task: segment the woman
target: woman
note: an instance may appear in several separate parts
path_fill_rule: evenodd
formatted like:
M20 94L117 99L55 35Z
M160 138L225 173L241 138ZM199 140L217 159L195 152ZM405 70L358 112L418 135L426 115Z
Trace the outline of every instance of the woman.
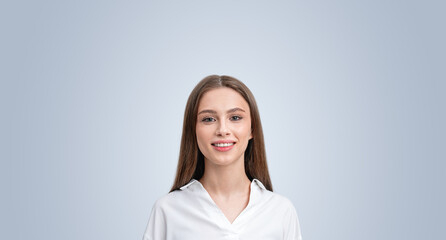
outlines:
M154 205L143 240L215 240L224 239L259 240L272 239L301 240L300 228L295 208L291 202L283 196L273 193L266 160L263 135L258 109L253 95L243 83L233 77L212 75L205 78L195 87L189 97L185 111L179 159L175 181L169 194L159 199Z

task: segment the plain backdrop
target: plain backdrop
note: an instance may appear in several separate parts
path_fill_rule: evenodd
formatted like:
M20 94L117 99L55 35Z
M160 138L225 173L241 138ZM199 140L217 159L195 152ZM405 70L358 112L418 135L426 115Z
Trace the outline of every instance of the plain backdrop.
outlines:
M0 2L0 108L1 208L0 239L76 240L81 239L141 239L154 201L169 191L176 169L184 109L188 95L198 81L210 74L226 74L242 80L255 94L261 115L271 176L275 191L289 198L298 210L304 240L420 240L445 240L446 113L445 1L367 1L271 1L250 0L226 1L24 1Z

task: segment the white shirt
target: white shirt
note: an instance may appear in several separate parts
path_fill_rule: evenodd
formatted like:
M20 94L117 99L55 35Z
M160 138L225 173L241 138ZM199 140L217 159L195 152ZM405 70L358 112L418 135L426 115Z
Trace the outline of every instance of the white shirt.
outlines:
M260 181L255 178L251 183L249 202L247 206L231 224L224 214L215 203L203 186L199 181L192 179L189 183L177 190L170 193L161 198L154 204L143 240L263 240L301 240L301 233L298 218L294 206L287 198L266 189Z

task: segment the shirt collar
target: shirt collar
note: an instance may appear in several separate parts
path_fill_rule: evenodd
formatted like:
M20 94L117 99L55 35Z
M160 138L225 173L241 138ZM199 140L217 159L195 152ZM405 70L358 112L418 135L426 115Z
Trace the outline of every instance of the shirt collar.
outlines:
M261 180L255 179L254 178L252 182L256 183L258 186L264 190L266 190L265 186L259 181Z
M182 190L186 189L187 188L194 183L198 181L199 180L193 179L191 179L187 184L179 188Z
M199 181L195 179L191 179L187 184L179 188L182 190L186 189L187 188L191 185ZM260 182L261 181L257 179L253 179L252 183L254 183L258 185L261 189L266 190L265 186Z

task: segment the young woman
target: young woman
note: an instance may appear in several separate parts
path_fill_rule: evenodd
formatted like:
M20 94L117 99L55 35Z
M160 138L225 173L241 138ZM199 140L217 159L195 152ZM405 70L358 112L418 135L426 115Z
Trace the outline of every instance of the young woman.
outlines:
M288 199L273 192L267 165L262 128L256 102L250 90L241 82L233 77L212 75L205 78L195 87L189 97L185 110L179 160L175 180L170 193L158 200L153 207L143 240L218 240L222 239L259 240L301 240L300 228L295 208Z

